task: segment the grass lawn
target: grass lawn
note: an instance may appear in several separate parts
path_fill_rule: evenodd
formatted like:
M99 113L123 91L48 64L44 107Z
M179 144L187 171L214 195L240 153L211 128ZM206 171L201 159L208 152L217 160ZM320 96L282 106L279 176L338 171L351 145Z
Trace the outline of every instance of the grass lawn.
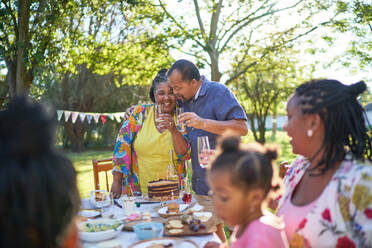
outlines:
M108 158L112 157L112 151L111 150L89 151L78 153L68 152L64 152L72 161L78 174L77 178L79 191L82 198L89 197L89 192L94 189L94 182L92 162L93 159L99 159ZM278 144L281 149L278 161L279 162L286 160L290 162L295 158L295 155L292 153L290 144L288 142L288 138L285 132L281 131L278 131L275 138L272 137L271 131L267 131L266 135L267 139L267 143L274 143ZM100 179L101 189L105 189L105 178L104 173L100 173ZM252 133L243 138L243 142L247 143L254 140ZM109 183L112 179L111 173L109 173Z

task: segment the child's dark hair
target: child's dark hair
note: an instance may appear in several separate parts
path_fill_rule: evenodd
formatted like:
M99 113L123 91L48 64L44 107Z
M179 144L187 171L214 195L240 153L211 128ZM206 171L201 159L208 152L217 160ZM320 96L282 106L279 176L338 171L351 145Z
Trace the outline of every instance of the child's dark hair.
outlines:
M161 69L157 74L155 78L153 79L149 94L151 100L154 104L156 101L155 96L155 92L157 89L157 88L160 83L167 83L168 81L167 73L167 69Z
M0 217L2 221L0 228L0 247L23 247L27 248L40 247L62 247L67 231L79 209L80 201L76 183L76 172L71 162L64 156L58 153L54 148L54 141L56 118L56 113L49 110L42 104L32 102L28 97L17 97L10 102L7 109L0 111Z
M297 88L293 97L297 98L303 114L311 114L318 113L323 122L325 127L325 135L322 146L320 150L324 149L324 153L323 157L315 168L320 168L322 173L331 168L335 167L336 164L345 157L346 152L349 150L355 159L364 161L366 159L372 162L372 155L371 138L368 134L368 129L366 125L367 118L364 110L357 98L362 92L366 90L366 84L362 81L349 86L343 84L336 80L320 79L322 80L312 80L301 85Z
M240 136L225 136L220 143L221 152L211 164L211 172L222 170L227 171L231 174L231 184L238 187L246 191L257 188L263 189L266 196L272 188L273 167L272 164L278 155L276 148L272 147L265 147L258 143L252 143L243 148L240 145Z

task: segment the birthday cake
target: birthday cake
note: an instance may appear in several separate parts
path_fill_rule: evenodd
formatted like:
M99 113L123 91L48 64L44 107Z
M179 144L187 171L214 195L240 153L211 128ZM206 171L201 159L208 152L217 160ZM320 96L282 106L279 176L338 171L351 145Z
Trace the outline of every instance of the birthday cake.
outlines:
M148 183L148 194L149 198L157 200L170 200L179 198L179 186L178 181L174 180L161 179L156 181L152 181Z

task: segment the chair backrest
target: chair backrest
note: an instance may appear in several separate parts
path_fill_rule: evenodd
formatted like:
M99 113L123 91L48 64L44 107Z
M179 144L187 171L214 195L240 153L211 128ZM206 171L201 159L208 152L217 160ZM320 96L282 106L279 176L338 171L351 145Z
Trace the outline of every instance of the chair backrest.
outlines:
M106 182L106 186L107 192L110 192L109 184L108 180L108 176L107 172L112 170L113 166L112 158L106 158L108 159L96 160L97 159L92 160L93 166L94 180L95 190L100 190L99 173L100 172L105 172Z

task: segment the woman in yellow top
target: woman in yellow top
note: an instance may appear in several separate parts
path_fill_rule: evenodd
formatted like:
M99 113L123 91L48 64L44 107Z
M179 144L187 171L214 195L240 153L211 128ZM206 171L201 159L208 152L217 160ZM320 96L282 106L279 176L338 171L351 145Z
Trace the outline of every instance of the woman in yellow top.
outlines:
M146 104L136 106L128 118L123 124L120 130L117 138L113 156L114 167L113 168L113 182L111 190L115 198L119 198L126 187L131 187L132 191L138 190L138 184L143 195L147 193L147 183L157 179L166 174L169 162L169 150L173 150L177 158L175 162L176 168L179 178L185 177L186 169L184 161L189 158L190 150L190 144L187 135L186 130L182 133L177 130L174 120L174 111L176 107L176 98L168 83L168 79L166 75L167 70L162 68L154 79L150 91L150 99L159 106L161 111L160 117L163 121L158 125L155 124L155 108L154 104Z

